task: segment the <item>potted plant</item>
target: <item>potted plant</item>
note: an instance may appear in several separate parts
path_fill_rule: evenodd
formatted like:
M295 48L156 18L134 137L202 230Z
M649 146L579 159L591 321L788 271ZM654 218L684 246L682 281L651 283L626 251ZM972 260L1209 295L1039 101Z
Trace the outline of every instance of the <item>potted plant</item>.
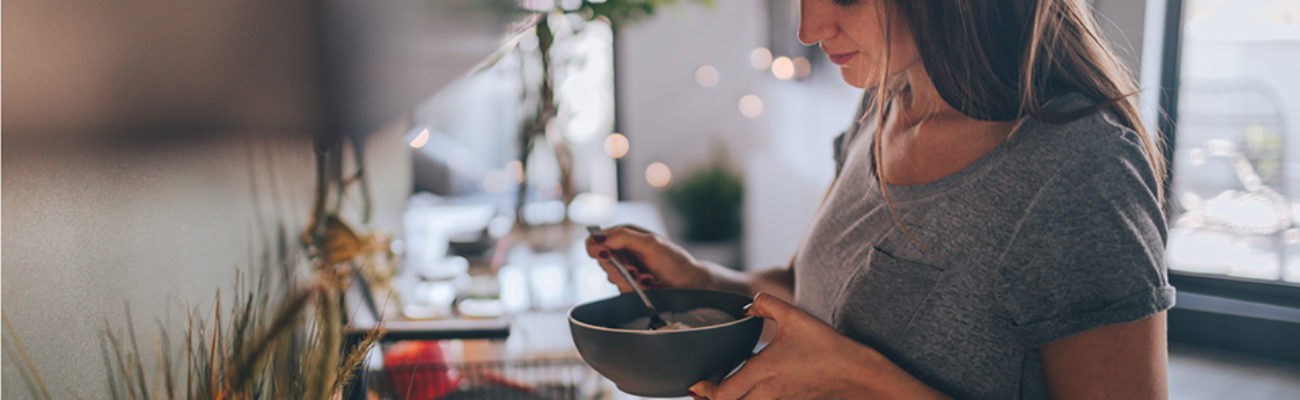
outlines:
M684 178L671 185L664 193L666 199L682 220L684 246L698 258L719 263L732 268L740 268L740 241L742 225L741 215L744 189L742 177L727 164L725 153L719 150L718 154L708 166L689 172Z

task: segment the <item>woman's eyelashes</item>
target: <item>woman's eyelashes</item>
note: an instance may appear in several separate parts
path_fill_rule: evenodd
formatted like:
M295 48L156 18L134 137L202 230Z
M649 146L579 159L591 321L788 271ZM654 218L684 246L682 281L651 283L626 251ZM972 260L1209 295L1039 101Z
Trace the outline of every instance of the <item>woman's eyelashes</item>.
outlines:
M833 0L833 3L839 6L844 7L855 5L858 1L859 0Z

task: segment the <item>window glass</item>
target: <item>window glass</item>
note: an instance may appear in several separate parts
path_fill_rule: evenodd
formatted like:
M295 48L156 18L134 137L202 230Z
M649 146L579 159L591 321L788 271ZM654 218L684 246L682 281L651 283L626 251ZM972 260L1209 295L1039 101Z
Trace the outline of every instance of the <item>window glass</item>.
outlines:
M1300 0L1186 0L1184 8L1180 89L1172 192L1174 206L1167 256L1171 269L1256 279L1300 282L1300 166L1300 26Z

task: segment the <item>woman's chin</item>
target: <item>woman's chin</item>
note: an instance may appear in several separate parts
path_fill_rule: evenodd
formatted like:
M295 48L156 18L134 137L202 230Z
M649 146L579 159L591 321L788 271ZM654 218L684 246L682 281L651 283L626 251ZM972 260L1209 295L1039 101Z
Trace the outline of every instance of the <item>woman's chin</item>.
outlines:
M868 79L871 77L866 77L849 68L841 67L840 72L844 82L853 87L860 89L866 89L874 86L879 82L877 80Z
M844 82L853 87L861 89L867 89L874 88L880 85L882 79L877 69L861 68L855 68L852 66L841 66L840 69L841 76Z
M861 80L851 79L846 77L844 80L848 85L858 89L866 89L872 86Z

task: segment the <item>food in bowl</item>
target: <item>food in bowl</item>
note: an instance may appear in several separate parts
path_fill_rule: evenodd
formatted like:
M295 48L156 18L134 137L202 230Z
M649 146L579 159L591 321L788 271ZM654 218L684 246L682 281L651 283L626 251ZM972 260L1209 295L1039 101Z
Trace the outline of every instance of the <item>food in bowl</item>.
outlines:
M721 324L733 321L738 319L730 313L716 308L706 307L701 307L680 312L666 311L658 314L669 325L652 330L659 331L670 331L704 327ZM645 316L633 320L618 327L624 329L646 329L649 324L649 316Z

